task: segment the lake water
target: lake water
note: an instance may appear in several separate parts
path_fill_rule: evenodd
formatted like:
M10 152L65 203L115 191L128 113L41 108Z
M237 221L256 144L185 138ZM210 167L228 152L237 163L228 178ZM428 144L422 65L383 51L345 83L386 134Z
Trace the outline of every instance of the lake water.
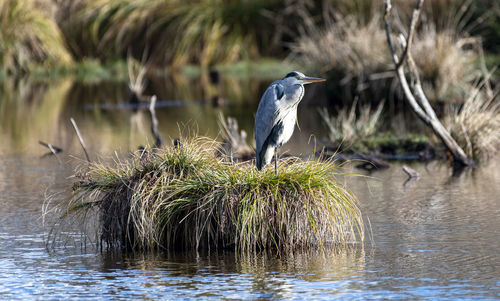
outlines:
M422 178L411 183L405 183L406 177L398 163L389 169L372 173L367 177L348 177L342 179L358 197L365 218L371 225L371 238L355 248L333 252L299 252L281 257L265 254L243 257L230 252L207 253L199 252L167 252L159 254L128 254L101 252L81 244L82 237L78 231L69 228L57 237L56 248L46 248L49 227L43 225L42 206L49 195L55 203L69 197L73 170L85 158L68 119L74 117L79 126L92 158L109 159L116 151L120 155L152 141L148 110L130 110L123 106L130 96L125 83L76 84L69 80L54 83L4 82L0 98L0 299L64 299L68 298L143 299L332 299L500 299L500 159L494 159L474 169L456 175L444 162L412 165ZM163 107L157 109L163 137L179 137L179 128L215 137L217 133L217 117L219 112L236 117L241 127L252 135L253 114L261 94L270 81L251 79L223 80L219 86L197 84L203 80L182 78L154 80L148 89L157 93ZM287 146L291 154L310 153L314 146L310 135L320 140L325 135L315 104L321 101L321 88L307 90L304 104L299 107L299 130ZM61 163L53 156L42 157L48 150L38 144L39 139L65 149L60 156ZM223 99L219 107L211 103L215 95Z

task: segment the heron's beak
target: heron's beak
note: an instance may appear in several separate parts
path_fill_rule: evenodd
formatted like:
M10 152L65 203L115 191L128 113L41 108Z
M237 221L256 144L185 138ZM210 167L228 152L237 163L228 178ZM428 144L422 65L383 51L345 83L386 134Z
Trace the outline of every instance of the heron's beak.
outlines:
M311 77L306 77L308 76L304 77L301 80L303 84L307 84L317 82L322 82L326 81L326 79Z

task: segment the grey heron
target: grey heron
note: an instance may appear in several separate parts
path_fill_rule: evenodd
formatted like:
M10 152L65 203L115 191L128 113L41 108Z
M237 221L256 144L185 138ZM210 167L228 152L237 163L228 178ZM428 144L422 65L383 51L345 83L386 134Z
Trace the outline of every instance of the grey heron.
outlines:
M270 163L274 153L275 157L275 173L278 174L277 162L278 160L278 148L285 144L291 137L293 133L297 117L297 107L304 94L304 85L309 83L326 81L325 79L305 76L302 72L293 71L287 74L283 79L275 81L267 88L260 101L255 118L255 127L254 132L256 143L256 166L259 171L266 165Z

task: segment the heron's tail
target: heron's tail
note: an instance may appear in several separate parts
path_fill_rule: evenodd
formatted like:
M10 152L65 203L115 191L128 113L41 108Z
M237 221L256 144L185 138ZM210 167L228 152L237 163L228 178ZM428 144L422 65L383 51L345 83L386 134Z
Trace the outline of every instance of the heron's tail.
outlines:
M263 167L271 162L274 154L275 148L276 147L270 146L268 145L267 147L263 148L257 153L256 158L256 165L258 170L260 171Z

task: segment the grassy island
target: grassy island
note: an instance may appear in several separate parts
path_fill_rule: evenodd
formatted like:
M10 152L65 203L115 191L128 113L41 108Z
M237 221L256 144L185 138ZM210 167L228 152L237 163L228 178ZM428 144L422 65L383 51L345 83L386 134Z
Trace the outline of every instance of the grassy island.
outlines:
M80 181L75 183L73 196L67 205L63 219L78 213L96 210L99 221L98 232L101 243L108 247L118 247L137 250L146 249L169 249L232 248L244 252L264 250L288 250L296 248L333 246L363 241L363 224L356 197L334 179L338 172L338 165L331 161L305 161L295 158L289 158L280 162L279 175L275 176L274 167L260 172L250 163L228 163L220 156L218 143L207 138L196 138L176 146L141 151L125 162L119 162L113 167L108 164L95 163L83 174L79 176Z

